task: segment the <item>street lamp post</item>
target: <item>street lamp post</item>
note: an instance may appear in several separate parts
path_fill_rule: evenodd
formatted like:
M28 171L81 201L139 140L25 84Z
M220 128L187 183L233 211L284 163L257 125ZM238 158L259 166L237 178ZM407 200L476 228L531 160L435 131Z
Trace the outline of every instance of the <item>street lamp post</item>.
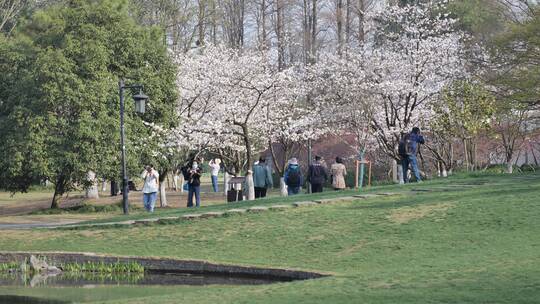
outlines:
M312 147L312 142L311 138L308 138L308 169L313 164ZM311 183L307 183L307 189L309 194L313 193L312 192L312 190Z
M143 87L142 85L130 85L126 86L122 78L119 82L120 110L120 128L121 136L122 170L122 187L123 201L122 199L123 212L126 216L129 212L128 189L128 181L126 161L125 131L124 122L124 114L125 110L124 99L124 93L125 89L139 89L139 93L133 96L136 106L136 111L141 114L145 112L145 102L149 97L142 93Z

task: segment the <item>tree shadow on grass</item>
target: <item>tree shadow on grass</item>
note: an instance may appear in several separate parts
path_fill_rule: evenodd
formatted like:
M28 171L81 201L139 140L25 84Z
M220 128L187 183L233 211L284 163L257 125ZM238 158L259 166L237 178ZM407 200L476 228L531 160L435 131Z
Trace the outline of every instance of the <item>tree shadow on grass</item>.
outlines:
M540 187L536 188L526 187L515 187L510 189L506 188L497 190L488 189L465 191L425 192L419 193L413 197L403 197L396 200L389 200L369 202L370 201L363 202L348 207L348 209L352 209L356 210L361 209L391 209L401 207L413 207L425 204L435 204L451 202L466 202L472 199L476 200L481 199L486 202L490 202L494 200L499 201L501 197L510 196L514 198L535 193L540 195Z

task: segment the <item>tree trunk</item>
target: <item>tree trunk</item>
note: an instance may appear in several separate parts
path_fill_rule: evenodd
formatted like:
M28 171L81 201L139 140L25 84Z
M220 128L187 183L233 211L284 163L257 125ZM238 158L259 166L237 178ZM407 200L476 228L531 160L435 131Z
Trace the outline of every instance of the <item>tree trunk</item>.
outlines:
M206 28L205 30L206 16L206 0L199 0L198 3L198 25L197 23L199 42L199 46L204 46L205 42L205 36Z
M217 30L218 24L217 20L218 18L218 14L216 2L218 0L213 0L211 1L212 9L212 17L211 21L212 31L211 35L212 37L212 41L213 45L217 45Z
M224 188L223 186L224 192L224 194L227 198L228 184L230 178L229 175L226 171L225 169L224 178Z
M404 184L404 178L403 178L406 173L407 175L407 172L403 172L403 167L397 163L398 162L394 160L395 164L396 162L396 167L398 182L400 184Z
M85 198L90 199L99 199L99 191L95 172L94 172L90 170L87 173L87 180L92 184L86 189L85 194Z
M261 7L261 25L260 23L261 30L261 34L260 49L263 50L267 50L268 48L267 41L268 41L267 37L266 24L266 1L262 0Z
M317 0L313 0L312 3L312 14L311 35L311 43L310 48L311 46L310 54L312 63L315 63L317 56L317 32L318 32L317 28L318 18L317 13L318 15L317 4Z
M178 191L178 187L179 177L177 173L175 172L173 175L173 188L176 193Z
M254 200L255 198L254 186L253 175L251 170L248 170L247 174L246 175L247 196L247 200Z
M507 161L506 171L508 174L512 174L513 172L513 165L511 160Z
M363 45L365 41L365 36L364 27L365 17L364 19L365 13L365 9L364 0L358 0L358 41L359 45Z
M342 54L343 44L343 0L337 0L336 7L336 17L337 37L337 51L340 56Z
M247 192L248 200L254 200L255 198L254 185L252 172L253 168L252 152L251 145L249 129L246 123L240 124L242 128L243 132L243 138L246 150L246 157L247 165L246 176L246 180Z
M283 18L283 0L276 0L276 31L277 41L278 63L278 70L280 71L284 70L285 62L284 54L285 50L283 32L284 31L283 24L284 23Z
M59 208L59 201L62 195L64 194L65 190L65 180L64 176L61 175L57 177L57 178L55 186L55 190L53 196L51 205L51 209L55 209Z
M280 177L280 195L284 197L288 196L287 186L286 185L284 179L284 177Z
M464 161L466 166L466 170L469 171L470 171L469 163L468 150L467 145L467 141L465 138L463 141L463 146L464 156L465 160Z
M167 207L166 188L165 180L168 174L168 169L163 170L165 171L160 172L159 178L160 198L160 207Z
M183 174L180 174L178 177L178 182L181 194L182 193L184 193L184 184L185 182Z
M390 162L390 164L392 172L392 179L394 183L399 183L398 177L399 179L398 173L398 169L397 162L396 160L392 158Z
M160 185L160 207L166 207L168 206L167 202L166 191L166 187L165 183L161 182Z
M53 195L51 206L51 209L55 209L59 208L59 201L61 197L55 189L55 191Z
M353 0L346 0L346 8L345 27L345 46L348 47L350 42L350 35L351 15L351 3L349 3Z

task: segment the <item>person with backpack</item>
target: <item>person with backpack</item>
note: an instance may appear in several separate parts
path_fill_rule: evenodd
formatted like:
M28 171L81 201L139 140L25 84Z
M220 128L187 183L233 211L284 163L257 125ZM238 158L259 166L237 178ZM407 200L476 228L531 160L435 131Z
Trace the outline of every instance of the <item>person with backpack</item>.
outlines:
M287 186L287 191L289 196L299 194L301 186L303 183L303 178L297 158L291 158L289 162L288 166L284 174L284 181Z
M267 189L272 188L273 186L272 176L270 168L266 164L265 159L261 157L258 162L258 163L254 165L253 170L253 174L255 193L255 198L262 198L266 197Z
M311 186L311 193L318 193L323 192L323 186L326 182L328 177L326 168L324 166L321 161L323 159L319 156L315 156L315 160L312 165L309 166L308 170L307 179Z
M420 130L418 127L414 127L410 133L403 135L399 143L398 148L398 152L400 156L401 160L403 180L404 183L409 183L408 176L409 164L417 182L422 182L418 166L416 155L418 151L418 144L424 144L425 142L424 137L420 134Z
M345 177L347 174L346 168L341 157L336 157L336 161L331 167L332 181L332 185L334 189L336 191L345 189L346 187Z

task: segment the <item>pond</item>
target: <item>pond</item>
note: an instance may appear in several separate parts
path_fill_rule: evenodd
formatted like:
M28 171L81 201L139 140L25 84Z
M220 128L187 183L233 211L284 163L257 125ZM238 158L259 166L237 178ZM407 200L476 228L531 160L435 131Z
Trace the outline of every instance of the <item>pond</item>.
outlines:
M136 299L152 297L176 297L191 294L200 295L201 293L214 292L219 298L224 288L243 290L254 288L259 285L315 279L327 276L319 273L287 269L254 267L242 265L218 264L198 260L182 260L171 258L161 258L114 256L86 253L32 252L0 252L0 263L20 265L21 262L31 260L32 255L40 257L51 265L92 265L139 265L143 271L125 272L94 272L69 270L64 267L65 271L55 275L30 274L21 271L0 273L0 304L68 303L102 302L107 301Z
M195 274L171 272L149 272L145 273L120 275L116 274L74 273L61 273L55 276L46 276L36 275L29 277L19 273L15 274L6 274L0 275L0 303L19 304L44 304L67 303L80 303L116 299L124 299L142 293L143 295L155 293L155 294L172 293L179 288L190 288L215 286L223 289L223 285L236 286L257 285L291 281L292 279L264 277L234 276L207 274Z
M147 271L144 273L122 274L78 273L72 273L66 272L51 276L37 274L30 276L21 273L5 274L0 274L0 286L25 287L29 288L38 287L77 287L94 288L98 286L109 285L117 286L120 285L156 285L160 286L169 285L192 285L196 286L207 285L254 285L269 284L277 282L286 282L294 280L287 278L262 277L242 275L236 276L213 274L196 274L160 271Z

